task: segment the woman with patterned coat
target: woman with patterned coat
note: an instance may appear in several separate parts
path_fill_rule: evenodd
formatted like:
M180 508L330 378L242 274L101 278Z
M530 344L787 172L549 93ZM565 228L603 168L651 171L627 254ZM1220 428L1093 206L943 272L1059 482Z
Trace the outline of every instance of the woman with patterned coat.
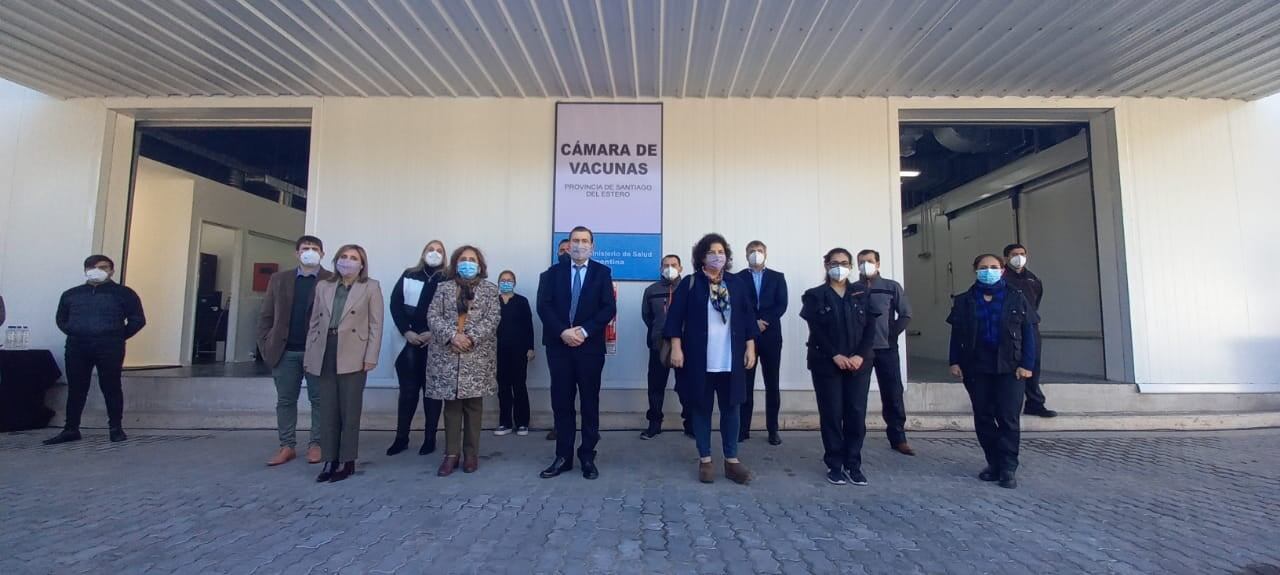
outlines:
M497 351L496 334L501 315L498 286L486 280L487 268L482 251L470 245L455 249L450 260L450 280L440 283L428 311L428 322L432 338L432 352L428 357L426 396L443 401L446 443L445 456L438 470L438 476L451 476L461 460L464 473L477 471L483 397L494 395L497 389L496 378Z

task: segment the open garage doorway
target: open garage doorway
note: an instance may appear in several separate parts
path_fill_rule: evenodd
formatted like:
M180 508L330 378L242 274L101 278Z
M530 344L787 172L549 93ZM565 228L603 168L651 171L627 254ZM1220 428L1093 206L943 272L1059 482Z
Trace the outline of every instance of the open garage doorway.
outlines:
M1107 380L1106 349L1089 122L1029 122L1003 123L904 121L900 126L904 282L913 307L913 318L907 333L907 368L909 380L920 382L951 381L946 369L950 328L946 321L953 297L973 284L972 260L980 253L1003 255L1007 246L1020 243L1027 251L1026 269L1038 276L1045 289L1039 307L1043 347L1041 377L1043 383L1096 382Z
M309 126L237 125L138 121L135 130L134 158L126 231L122 281L137 291L147 311L148 326L131 341L125 361L126 370L146 370L147 375L188 377L263 376L271 371L258 360L257 319L271 273L297 266L294 242L305 230L311 133Z

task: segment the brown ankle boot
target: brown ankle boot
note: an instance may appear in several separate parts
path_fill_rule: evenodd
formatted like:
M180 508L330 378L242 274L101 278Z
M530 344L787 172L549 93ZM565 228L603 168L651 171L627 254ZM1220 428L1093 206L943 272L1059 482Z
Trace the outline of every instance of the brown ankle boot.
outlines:
M698 473L699 481L703 483L714 483L714 467L713 462L709 461L705 462L699 461L699 469Z
M730 462L726 461L724 465L725 476L736 483L744 485L749 483L752 479L752 475L750 471L745 465L740 462Z
M458 462L458 456L452 456L446 455L443 459L437 472L437 475L441 477L446 477L452 474L456 469Z
M463 469L464 473L475 473L478 469L478 457L475 455L468 455L464 457Z

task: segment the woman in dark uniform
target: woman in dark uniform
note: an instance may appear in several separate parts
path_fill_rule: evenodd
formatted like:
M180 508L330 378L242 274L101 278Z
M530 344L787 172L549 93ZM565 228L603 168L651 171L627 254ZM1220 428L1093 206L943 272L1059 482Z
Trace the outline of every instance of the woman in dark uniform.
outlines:
M397 358L395 365L399 388L399 396L396 435L392 445L385 451L389 457L408 449L410 428L420 399L423 403L426 418L424 442L418 453L422 455L432 453L436 446L436 436L442 409L442 402L424 397L423 393L429 344L431 337L427 323L427 312L439 282L448 275L444 244L438 240L432 240L424 248L416 266L404 270L391 295L390 311L394 324L405 339L405 346Z
M869 293L865 284L850 281L854 259L849 251L843 248L834 248L823 257L827 280L821 285L807 290L802 297L801 318L807 322L809 329L807 361L813 383L819 413L825 463L828 467L827 480L833 485L867 485L867 480L861 469L861 450L866 434L865 424L869 389L874 362L872 357L876 326L869 304Z
M988 464L978 477L984 481L997 481L1002 488L1016 488L1020 434L1020 418L1025 390L1025 381L1033 375L1038 343L1036 332L1039 317L1023 291L1005 282L1003 260L992 254L982 254L973 261L977 281L967 291L955 297L947 322L952 326L950 341L950 373L962 379L971 399L976 433Z
M683 405L689 405L699 457L699 480L707 484L715 480L711 454L711 416L718 398L725 476L736 483L747 484L752 478L751 472L737 457L741 405L747 392L746 371L756 364L755 339L759 333L753 308L746 290L750 288L729 271L733 262L729 244L720 234L707 234L694 246L691 259L696 270L675 288L666 321L663 336L670 339L670 365L676 369L677 390Z
M528 392L526 384L528 365L535 357L532 313L528 300L515 292L516 277L513 271L505 270L499 274L498 283L500 296L501 318L497 333L497 374L499 409L499 425L493 433L498 436L508 435L514 430L517 435L526 436L529 432L530 408Z

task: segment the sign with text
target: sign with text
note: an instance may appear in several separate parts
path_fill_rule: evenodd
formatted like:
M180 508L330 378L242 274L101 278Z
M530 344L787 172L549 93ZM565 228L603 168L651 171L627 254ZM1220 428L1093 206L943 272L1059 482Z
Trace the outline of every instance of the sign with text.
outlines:
M586 226L595 233L595 260L611 267L614 279L625 281L645 281L658 279L662 245L662 104L656 103L556 103L556 126L552 261L556 258L556 246L575 226Z

